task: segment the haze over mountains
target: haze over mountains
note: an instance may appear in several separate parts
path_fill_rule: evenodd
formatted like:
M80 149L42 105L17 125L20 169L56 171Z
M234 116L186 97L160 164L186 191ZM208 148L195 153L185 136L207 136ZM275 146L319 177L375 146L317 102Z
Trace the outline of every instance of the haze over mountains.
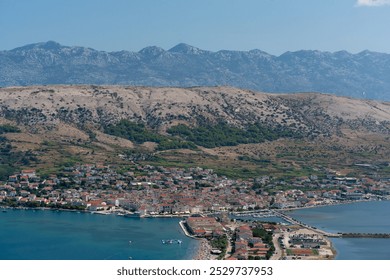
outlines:
M147 47L138 52L121 51L117 52L107 52L81 47L69 47L50 41L49 42L33 44L7 51L0 51L0 87L48 84L99 84L184 87L225 85L265 92L318 92L369 99L390 100L390 54L364 51L354 55L345 51L333 52L308 51L286 52L278 57L259 50L243 51L231 51L223 50L216 52L207 51L184 44L180 44L168 50L157 47Z

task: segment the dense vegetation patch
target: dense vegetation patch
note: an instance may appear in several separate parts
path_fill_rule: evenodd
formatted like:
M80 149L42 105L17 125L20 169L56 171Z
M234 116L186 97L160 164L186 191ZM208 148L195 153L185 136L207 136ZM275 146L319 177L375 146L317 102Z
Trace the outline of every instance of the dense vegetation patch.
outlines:
M2 125L0 125L0 134L5 133L16 133L20 132L20 129L14 126L6 124Z
M267 231L262 227L260 226L258 226L253 229L252 230L253 236L256 237L260 237L263 241L263 242L269 246L269 249L266 255L266 259L270 259L273 254L275 250L275 248L272 239L272 233Z
M196 144L207 148L211 148L223 146L235 146L240 144L259 143L266 141L266 140L271 141L283 137L300 137L298 134L292 131L281 127L279 128L268 128L258 123L249 125L243 129L237 128L224 123L220 123L215 125L205 125L192 128L182 124L171 127L166 131L172 135L179 136L185 140L190 141Z
M218 258L218 259L222 259L225 256L228 245L228 241L229 242L226 235L224 235L222 236L216 237L211 240L210 243L212 247L212 248L217 249L221 251L221 253Z
M157 150L179 149L183 148L196 149L196 145L202 146L207 148L211 148L223 146L235 146L241 144L258 143L275 140L282 137L298 138L300 135L283 127L269 128L257 123L249 125L243 129L232 126L225 123L221 123L214 125L202 125L194 128L181 124L171 127L166 131L172 136L165 136L146 128L144 124L136 123L126 120L122 120L116 124L107 126L104 129L106 133L127 139L137 144L141 144L148 141L158 143Z
M180 149L186 148L189 149L195 149L196 145L192 143L178 138L161 135L157 133L146 128L144 124L137 123L131 122L127 120L122 120L114 125L110 125L105 127L105 133L127 139L137 144L141 144L145 142L153 142L158 143L157 150Z

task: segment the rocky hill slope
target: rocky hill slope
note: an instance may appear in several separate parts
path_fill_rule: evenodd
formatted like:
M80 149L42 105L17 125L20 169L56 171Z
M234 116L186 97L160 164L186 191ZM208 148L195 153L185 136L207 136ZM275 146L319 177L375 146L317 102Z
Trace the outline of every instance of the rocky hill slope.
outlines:
M308 136L323 136L342 135L343 131L356 130L389 134L390 124L390 103L366 100L362 100L315 93L292 94L270 94L225 87L162 88L107 86L32 86L28 87L0 88L0 118L11 120L30 129L37 127L49 130L60 123L64 123L79 128L88 127L100 130L109 125L113 125L124 119L137 123L144 123L149 128L158 132L165 133L166 129L180 123L193 127L201 125L214 125L220 123L239 128L243 128L256 123L261 124L265 127L290 129Z
M75 86L40 86L0 88L0 180L19 169L29 167L37 168L43 172L51 172L79 162L93 163L100 162L126 166L130 160L145 161L149 164L173 166L201 166L215 169L218 173L234 177L257 177L261 175L270 175L284 178L317 174L325 168L343 170L344 174L355 175L356 163L368 163L379 168L371 172L388 174L390 158L390 103L313 93L289 94L271 94L226 87L196 87L192 88L154 87L95 86L79 85Z
M0 51L0 86L20 86L42 84L104 84L154 86L173 86L177 87L200 86L230 86L268 92L321 92L353 97L390 101L390 55L366 51L357 54L353 54L343 51L333 53L316 51L307 51L287 52L279 56L274 56L259 50L243 51L231 51L223 50L216 52L205 51L185 44L180 44L168 50L157 47L147 47L138 52L121 51L117 52L98 51L90 48L63 46L55 42L47 42L28 45L8 51Z

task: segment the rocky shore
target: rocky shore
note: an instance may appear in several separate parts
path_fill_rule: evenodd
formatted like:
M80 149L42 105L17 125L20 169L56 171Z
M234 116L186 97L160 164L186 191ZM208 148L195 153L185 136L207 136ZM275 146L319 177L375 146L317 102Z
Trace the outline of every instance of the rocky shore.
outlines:
M205 239L201 239L203 240L200 240L200 245L199 245L197 253L194 255L193 259L196 260L212 260L216 259L216 256L215 256L210 253L211 249L210 243Z

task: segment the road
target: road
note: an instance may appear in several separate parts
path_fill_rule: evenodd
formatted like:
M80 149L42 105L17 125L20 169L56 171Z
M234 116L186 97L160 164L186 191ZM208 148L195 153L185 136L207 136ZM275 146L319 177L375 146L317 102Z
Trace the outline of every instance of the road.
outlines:
M278 260L282 258L283 252L280 246L278 239L281 235L282 234L274 234L273 237L273 243L275 248L275 252L274 253L271 257L270 260Z

